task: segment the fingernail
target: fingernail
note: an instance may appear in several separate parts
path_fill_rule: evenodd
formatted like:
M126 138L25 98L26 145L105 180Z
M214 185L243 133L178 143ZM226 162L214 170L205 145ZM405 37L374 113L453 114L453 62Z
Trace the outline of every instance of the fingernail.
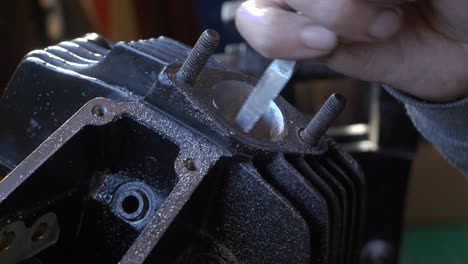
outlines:
M321 50L328 51L334 49L337 43L337 38L336 34L329 30L323 27L319 26L308 26L301 31L300 34L301 39L306 47L316 50Z
M401 26L401 11L398 9L387 9L382 12L370 26L368 30L368 34L373 38L381 40L387 39L392 36L398 32Z

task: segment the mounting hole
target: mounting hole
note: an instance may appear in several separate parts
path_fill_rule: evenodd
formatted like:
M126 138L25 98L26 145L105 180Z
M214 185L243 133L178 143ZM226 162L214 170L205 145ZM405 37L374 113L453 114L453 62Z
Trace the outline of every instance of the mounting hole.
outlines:
M34 242L36 242L44 238L45 237L49 227L47 223L46 222L42 222L44 223L39 224L34 230L32 234L31 239Z
M105 116L107 112L107 110L104 106L100 105L97 105L93 107L91 111L94 116L101 117Z
M197 169L197 167L195 163L192 159L189 158L184 161L184 166L187 170L192 171L196 171Z
M152 191L149 187L141 183L133 182L129 182L124 184L118 188L114 195L113 203L113 207L116 213L123 219L130 222L135 222L140 221L146 218L149 214L149 212L152 207L151 193Z
M122 202L121 205L124 212L128 214L132 214L138 211L140 204L139 199L136 197L132 195L128 195L130 196L125 197Z
M9 249L11 245L15 239L15 233L10 231L6 231L8 232L2 232L2 234L0 236L0 253L1 253Z

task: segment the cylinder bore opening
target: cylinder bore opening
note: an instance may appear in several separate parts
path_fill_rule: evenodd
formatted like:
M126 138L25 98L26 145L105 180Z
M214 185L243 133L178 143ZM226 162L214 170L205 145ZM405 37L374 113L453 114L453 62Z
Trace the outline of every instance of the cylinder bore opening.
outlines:
M234 80L226 80L228 81L223 81L213 86L212 96L213 100L212 102L215 108L219 110L220 114L232 125L237 128L238 127L235 121L236 116L245 101L255 86L253 86L245 82ZM249 133L251 135L260 139L277 140L284 131L285 126L284 123L284 118L282 112L274 102L271 102L268 109Z

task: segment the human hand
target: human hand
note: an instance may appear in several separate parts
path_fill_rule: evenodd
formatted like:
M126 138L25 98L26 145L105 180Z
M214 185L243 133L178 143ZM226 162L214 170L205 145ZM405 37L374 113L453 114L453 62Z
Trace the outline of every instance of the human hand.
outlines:
M285 0L248 0L240 7L237 14L236 25L249 44L263 55L270 58L301 59L309 59L318 58L333 69L346 75L363 80L385 83L420 98L436 101L447 101L468 95L468 17L465 13L468 8L468 0Z

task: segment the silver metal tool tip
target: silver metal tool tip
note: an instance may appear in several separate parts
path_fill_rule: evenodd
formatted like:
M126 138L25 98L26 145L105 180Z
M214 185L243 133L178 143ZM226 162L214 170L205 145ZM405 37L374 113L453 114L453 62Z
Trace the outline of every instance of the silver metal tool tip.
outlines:
M266 112L271 101L275 99L286 85L292 76L294 72L296 61L276 59L272 62L264 73L259 81L241 108L236 117L235 121L244 132L249 133L264 113Z

